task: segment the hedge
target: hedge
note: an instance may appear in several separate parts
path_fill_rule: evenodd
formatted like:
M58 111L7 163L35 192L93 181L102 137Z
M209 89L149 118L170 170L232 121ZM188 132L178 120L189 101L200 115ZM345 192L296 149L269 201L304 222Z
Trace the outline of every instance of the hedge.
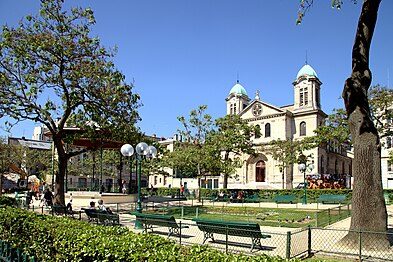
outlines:
M126 228L117 226L111 227L99 226L83 221L38 214L30 211L3 206L0 210L0 240L8 242L28 255L33 255L40 261L112 261L199 261L289 261L278 257L258 256L250 256L230 254L226 254L208 247L196 245L185 247L178 245L173 241L153 234L137 234L130 231ZM301 261L296 258L290 261Z
M201 196L205 198L209 198L216 197L221 191L225 194L229 194L233 191L245 191L249 195L255 195L259 197L263 202L263 199L270 200L276 195L296 195L300 199L303 195L303 189L211 189L201 188ZM342 194L346 195L347 199L352 199L352 189L307 189L307 199L317 201L320 195L325 194ZM174 194L179 193L179 188L157 188L156 195L163 196L167 196L172 194L168 192L174 192ZM393 189L385 189L384 193L391 202L393 202Z

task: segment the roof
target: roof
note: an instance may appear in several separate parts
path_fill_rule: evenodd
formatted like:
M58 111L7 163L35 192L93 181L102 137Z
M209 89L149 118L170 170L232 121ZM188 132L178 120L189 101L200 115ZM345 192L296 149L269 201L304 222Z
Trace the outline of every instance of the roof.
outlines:
M236 94L248 96L246 91L244 87L238 82L240 81L237 81L237 82L232 88L229 93L230 94L234 93Z
M310 65L307 64L305 65L301 68L297 74L297 77L295 78L298 78L303 75L313 76L318 77L316 72L315 71Z

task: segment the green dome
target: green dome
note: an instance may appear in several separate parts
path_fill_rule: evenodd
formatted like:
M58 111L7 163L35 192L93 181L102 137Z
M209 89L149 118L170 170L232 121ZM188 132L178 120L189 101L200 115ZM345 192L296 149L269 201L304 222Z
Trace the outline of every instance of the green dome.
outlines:
M315 71L310 65L307 64L305 65L301 68L297 74L297 77L295 78L298 78L303 75L313 76L318 77Z
M232 88L229 93L230 94L234 93L236 94L243 95L247 96L247 93L245 89L238 81Z

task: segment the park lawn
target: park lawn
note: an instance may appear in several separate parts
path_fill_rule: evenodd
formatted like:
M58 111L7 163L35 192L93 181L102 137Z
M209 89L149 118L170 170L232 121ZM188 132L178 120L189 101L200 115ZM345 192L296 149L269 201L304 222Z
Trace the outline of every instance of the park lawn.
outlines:
M230 207L194 206L183 206L183 219L191 219L196 217L197 207L198 209L198 218L213 220L219 220L243 222L253 222L258 223L262 226L284 227L301 228L308 226L316 226L316 214L317 210L304 210L285 208L269 208L247 207ZM163 208L153 211L147 211L145 212L160 214L171 215L178 219L182 218L182 207L175 207L171 208ZM324 221L327 215L326 213L318 213L318 219Z

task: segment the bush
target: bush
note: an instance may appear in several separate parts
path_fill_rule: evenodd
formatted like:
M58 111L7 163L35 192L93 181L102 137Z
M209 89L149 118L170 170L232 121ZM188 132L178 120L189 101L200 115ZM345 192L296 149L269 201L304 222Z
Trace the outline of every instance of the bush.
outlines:
M6 196L0 196L0 206L3 205L8 206L15 207L17 206L17 202L15 198L10 197Z
M6 207L0 207L0 240L10 242L15 247L20 249L29 256L33 255L37 257L39 261L123 261L275 261L279 262L287 260L276 257L263 256L251 257L243 255L226 254L208 247L196 245L189 247L182 247L167 239L153 234L137 234L130 231L126 228L116 226L112 227L98 226L82 221L37 214L30 211ZM294 261L301 261L296 259Z

